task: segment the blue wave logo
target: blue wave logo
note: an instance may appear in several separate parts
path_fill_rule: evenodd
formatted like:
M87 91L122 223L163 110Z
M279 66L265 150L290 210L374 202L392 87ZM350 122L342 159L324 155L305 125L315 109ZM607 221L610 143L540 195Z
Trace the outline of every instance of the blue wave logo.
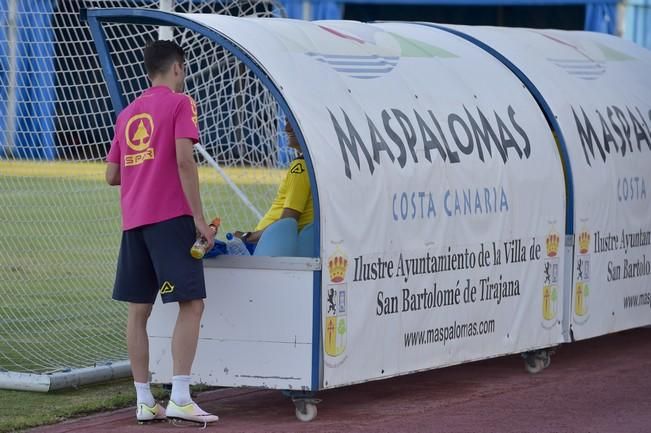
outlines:
M331 68L340 73L346 74L350 77L358 79L371 79L379 77L392 71L397 65L399 60L399 56L361 55L342 55L307 52L306 55L311 57L317 61L328 64Z
M384 31L369 25L348 23L341 28L319 24L318 29L321 37L326 36L329 40L321 39L318 45L314 44L311 49L305 49L304 54L315 61L327 65L336 72L355 79L375 79L390 73L395 69L402 58L454 58L458 56L444 49L425 42L402 36L398 34ZM329 52L317 52L313 51L317 46L321 51L323 46L328 46Z
M606 73L605 62L599 62L591 60L552 59L547 59L566 72L570 75L585 80L594 80Z
M613 48L597 43L586 46L579 46L546 33L533 31L541 36L563 46L565 50L571 53L573 58L547 58L547 60L563 70L570 75L577 78L585 80L596 80L606 73L607 62L613 62L634 60L634 58Z

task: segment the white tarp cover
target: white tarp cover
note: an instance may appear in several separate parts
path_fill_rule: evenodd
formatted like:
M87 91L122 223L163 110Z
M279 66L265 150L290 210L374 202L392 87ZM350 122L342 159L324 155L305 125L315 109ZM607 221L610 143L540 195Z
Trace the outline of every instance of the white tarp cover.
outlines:
M186 15L235 41L260 64L283 94L304 135L313 164L319 196L323 270L322 290L323 386L327 388L429 368L554 345L562 341L560 279L562 274L565 197L562 168L552 133L532 96L509 70L483 50L447 32L415 24L364 24L347 21L309 22L278 19L243 19L206 15Z
M549 103L566 141L573 175L575 243L571 328L576 339L583 339L644 325L651 324L651 183L651 52L634 44L612 36L598 33L452 26L486 43L506 57L525 73Z

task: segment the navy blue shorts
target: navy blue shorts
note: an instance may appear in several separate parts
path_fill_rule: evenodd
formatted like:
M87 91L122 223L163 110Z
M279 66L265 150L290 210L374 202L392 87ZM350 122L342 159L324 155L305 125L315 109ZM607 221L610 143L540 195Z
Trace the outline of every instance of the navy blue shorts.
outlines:
M112 297L116 300L137 303L153 304L159 291L163 302L179 302L206 298L206 292L202 261L192 258L189 251L196 239L196 230L192 216L181 216L169 220L124 231L123 232L118 262L116 279Z

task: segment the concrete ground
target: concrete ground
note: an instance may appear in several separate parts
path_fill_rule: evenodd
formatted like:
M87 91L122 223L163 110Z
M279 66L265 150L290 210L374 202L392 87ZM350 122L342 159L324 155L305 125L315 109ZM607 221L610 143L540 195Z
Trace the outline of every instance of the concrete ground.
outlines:
M499 432L638 433L651 433L651 328L644 328L563 346L552 359L551 367L534 376L525 372L522 358L518 356L505 357L333 390L319 393L318 417L308 424L295 419L293 403L279 392L253 389L226 389L203 393L197 399L205 410L217 413L221 420L207 427L207 431L246 432L465 432L480 433ZM165 423L139 425L135 423L135 407L35 429L31 432L53 433L74 432L146 433L196 431L200 427Z

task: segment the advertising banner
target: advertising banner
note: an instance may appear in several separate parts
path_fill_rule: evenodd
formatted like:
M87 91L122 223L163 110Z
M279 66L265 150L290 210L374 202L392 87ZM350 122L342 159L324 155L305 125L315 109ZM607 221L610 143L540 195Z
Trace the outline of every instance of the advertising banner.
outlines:
M524 29L504 29L456 26L452 28L477 38L503 55L520 69L540 92L551 108L566 144L572 173L575 241L570 325L574 339L583 339L645 325L651 324L651 201L649 197L651 182L651 52L619 38L599 33Z
M373 25L342 21L305 22L277 19L267 20L194 15L193 19L218 30L250 54L282 92L304 135L316 180L321 215L323 387L327 388L553 345L561 343L563 251L561 243L565 230L565 191L562 167L553 135L534 98L511 71L479 47L444 31L415 24L386 23Z

